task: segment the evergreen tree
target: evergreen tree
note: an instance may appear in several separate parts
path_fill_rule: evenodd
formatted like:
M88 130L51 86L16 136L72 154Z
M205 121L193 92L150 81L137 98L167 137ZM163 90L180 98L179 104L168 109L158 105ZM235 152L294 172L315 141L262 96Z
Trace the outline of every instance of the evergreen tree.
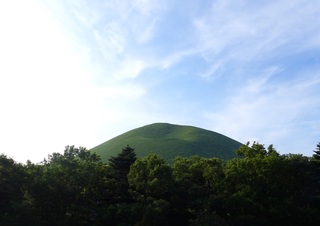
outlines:
M316 150L312 151L316 154L313 154L313 158L316 160L320 160L320 141L317 145Z
M126 147L122 149L122 152L118 154L119 155L115 157L111 157L109 160L109 164L111 168L112 172L111 175L111 179L114 179L116 186L114 197L116 203L123 202L128 202L131 200L130 195L128 191L129 186L128 184L128 180L127 176L130 170L130 166L135 162L136 158L136 154L133 148L131 148L128 144Z
M117 178L118 179L126 179L128 172L129 174L130 166L135 162L136 158L135 150L128 145L126 147L122 149L122 152L118 154L119 155L115 157L111 157L109 160L109 165L111 166L115 173L115 175Z

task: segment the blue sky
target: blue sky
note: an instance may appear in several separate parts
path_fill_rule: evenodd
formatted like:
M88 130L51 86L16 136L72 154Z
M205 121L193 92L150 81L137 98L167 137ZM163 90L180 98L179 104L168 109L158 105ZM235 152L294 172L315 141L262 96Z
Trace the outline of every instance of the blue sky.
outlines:
M90 148L131 129L156 122L191 125L219 132L241 142L256 141L266 145L273 144L280 153L299 153L310 156L320 140L320 5L319 1L299 0L257 1L242 0L238 1L226 0L222 1L126 0L89 1L85 0L29 0L13 0L0 2L0 63L0 101L1 105L0 120L1 152L23 163L28 159L38 162L53 152L61 152L67 144Z

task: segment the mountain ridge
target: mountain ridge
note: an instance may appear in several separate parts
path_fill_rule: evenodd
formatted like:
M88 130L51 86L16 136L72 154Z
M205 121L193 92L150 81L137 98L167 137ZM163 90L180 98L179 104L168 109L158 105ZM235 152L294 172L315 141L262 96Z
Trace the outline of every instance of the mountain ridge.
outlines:
M124 147L128 145L135 149L138 157L143 157L152 152L159 155L165 159L167 163L171 162L176 156L187 157L194 155L198 155L204 157L216 157L224 159L230 159L236 157L234 150L238 149L243 144L222 134L216 132L193 126L185 125L178 125L174 124L157 122L130 130L107 141L102 143L91 149L92 152L95 152L100 155L103 161L107 161L112 156L116 156Z

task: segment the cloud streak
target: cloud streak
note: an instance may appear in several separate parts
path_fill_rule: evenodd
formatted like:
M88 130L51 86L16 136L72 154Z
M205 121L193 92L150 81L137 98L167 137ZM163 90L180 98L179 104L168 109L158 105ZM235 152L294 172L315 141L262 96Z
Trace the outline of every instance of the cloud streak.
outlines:
M226 68L231 64L252 64L258 61L270 62L272 59L284 57L301 52L310 50L311 46L305 43L313 43L313 47L320 46L314 41L314 37L319 37L319 30L314 22L314 19L320 10L319 4L308 1L284 1L270 2L263 4L250 4L246 1L243 1L235 3L230 1L216 1L208 11L202 16L194 18L193 22L198 39L198 48L201 55L209 62L225 62L222 68Z
M315 76L310 76L306 78L283 82L279 84L272 83L272 75L263 76L249 81L236 91L233 96L229 98L227 102L220 111L206 112L205 116L210 122L212 130L220 131L243 142L250 141L258 141L262 142L273 143L280 147L280 151L297 153L303 151L303 144L298 144L294 142L296 146L288 144L288 140L292 137L298 136L302 139L307 139L310 144L315 138L316 131L313 123L319 125L319 121L311 121L308 114L316 109L320 110L320 104L318 96L314 91L319 87L320 77L319 73ZM302 128L315 135L304 138L304 134L299 134Z
M95 4L86 4L86 1L74 2L70 6L75 14L76 22L82 29L86 38L83 43L90 49L95 59L100 62L92 65L98 66L103 73L97 73L100 87L108 93L127 93L121 103L116 106L120 109L131 101L130 92L135 99L135 105L142 107L131 111L143 112L151 119L153 114L160 109L163 118L179 121L179 117L167 117L173 112L162 104L171 99L167 106L178 105L172 109L181 109L181 113L174 112L178 115L184 115L186 123L194 121L189 115L210 120L211 128L243 141L257 139L267 142L280 143L281 148L285 146L282 141L295 136L303 124L313 131L307 112L319 108L317 96L314 92L318 86L319 68L311 69L293 67L304 57L309 57L308 52L319 51L319 24L315 19L320 12L320 4L308 1L295 0L290 2L286 1L252 3L248 1L217 1L198 7L187 1L183 8L184 12L178 11L179 4L169 2L139 1L100 1ZM218 97L220 92L226 95L219 98L206 97L198 113L193 106L198 105L187 100L179 101L188 90L194 90L194 92L213 93ZM164 93L180 93L176 99L153 93L151 87L156 87ZM188 65L192 61L192 72L178 76ZM185 83L185 88L177 84L192 78L199 82L193 84ZM175 92L164 86L165 81L172 81ZM214 92L206 91L216 84L219 88ZM147 76L154 76L153 82L143 79ZM127 90L122 88L137 84ZM188 95L184 98L194 99ZM194 86L199 83L200 89ZM99 53L103 56L96 58ZM200 121L199 126L205 125ZM157 78L161 74L161 79ZM203 117L202 112L206 112Z
M146 0L96 1L79 0L63 1L33 1L29 3L20 2L22 7L17 8L11 3L0 2L0 24L4 31L0 39L0 64L0 99L3 107L0 120L5 129L0 130L2 137L9 141L5 147L11 150L9 145L18 138L31 147L41 138L40 147L57 141L52 151L59 151L67 144L85 145L89 148L130 129L157 121L194 125L217 131L244 142L248 140L258 140L264 143L273 143L285 152L298 151L306 147L311 150L318 138L320 104L318 95L320 72L319 64L320 36L319 23L320 4L315 1L300 0L286 1L213 1L187 2ZM31 135L24 139L23 134ZM45 154L53 152L48 149ZM38 151L43 157L43 151Z

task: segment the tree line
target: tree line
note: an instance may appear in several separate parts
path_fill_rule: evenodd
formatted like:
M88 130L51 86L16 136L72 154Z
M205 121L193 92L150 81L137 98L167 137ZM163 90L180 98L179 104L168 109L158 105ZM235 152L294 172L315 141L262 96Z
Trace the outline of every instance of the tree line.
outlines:
M238 157L227 161L216 158L206 158L195 156L186 158L176 157L172 163L168 164L159 156L152 153L142 158L137 158L134 149L129 146L125 147L120 154L111 158L108 163L102 162L99 156L82 147L67 146L63 154L54 153L42 162L35 164L29 161L25 164L20 164L4 155L0 155L0 225L117 225L121 226L132 225L140 226L149 225L188 225L192 226L261 225L320 225L320 142L311 158L298 154L290 154L280 155L271 144L267 149L260 143L246 144L236 150Z

